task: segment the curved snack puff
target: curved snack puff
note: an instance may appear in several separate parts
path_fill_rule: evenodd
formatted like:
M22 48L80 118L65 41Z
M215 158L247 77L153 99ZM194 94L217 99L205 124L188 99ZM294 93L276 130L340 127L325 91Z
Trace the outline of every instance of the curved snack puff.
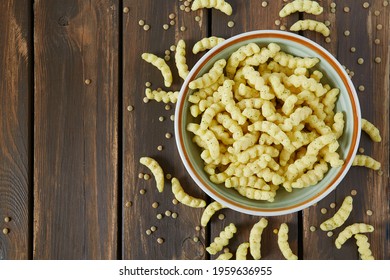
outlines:
M163 191L164 187L164 174L162 169L158 162L152 158L148 157L141 157L139 161L142 164L149 168L153 175L156 181L156 186L158 190L161 193Z
M229 188L244 187L248 187L256 189L268 191L272 189L270 187L263 179L256 176L251 176L247 177L241 176L239 177L233 176L230 177L224 180L225 182L225 187Z
M279 155L279 151L275 148L270 146L262 145L256 145L252 147L251 147L244 151L238 154L237 153L237 158L238 162L242 163L246 163L250 161L250 160L260 156L263 154L267 154L271 156L272 157L276 157Z
M237 230L236 226L232 223L230 223L224 230L220 232L219 236L214 239L214 240L206 250L210 255L214 255L216 254L223 249L224 246L228 245L229 241L237 231Z
M335 135L333 133L331 134L323 135L319 137L318 137L308 145L307 150L307 155L310 155L317 156L320 150L331 143L336 139Z
M290 146L291 144L290 140L286 134L274 123L267 121L259 121L249 126L248 125L248 130L251 131L259 131L267 133L271 136L277 140L284 146Z
M252 98L248 99L244 99L240 101L237 103L237 107L241 109L239 110L243 110L247 108L259 109L263 106L264 102L264 99L260 98Z
M260 52L260 48L257 44L253 43L250 43L246 45L241 47L236 51L232 53L227 62L226 68L226 72L227 76L231 79L233 78L237 68L240 63L246 59L246 58L251 56Z
M319 62L319 58L313 58L305 57L303 58L299 57L295 57L291 55L281 51L274 56L273 60L282 66L287 67L290 69L301 68L303 67L309 69L313 67Z
M321 7L319 3L315 1L305 0L296 0L286 5L280 10L279 15L281 17L285 17L293 13L298 12L303 12L316 15L320 15L323 11L323 7Z
M244 242L239 245L236 251L236 260L246 260L247 252L248 254L248 249L250 245L249 242Z
M265 81L258 71L256 71L253 67L249 66L245 66L242 71L243 75L244 75L245 79L247 79L249 84L253 85L256 90L260 92L260 97L263 99L269 100L274 99L275 95L271 93L269 88L265 83Z
M355 234L354 236L356 240L356 243L358 247L358 251L362 260L372 260L376 259L372 256L372 252L370 249L370 245L368 241L368 237L362 234Z
M369 168L375 170L379 170L381 167L381 163L373 159L372 157L364 155L356 155L353 161L352 166L361 166Z
M246 117L253 123L257 121L259 121L263 120L263 119L259 110L257 109L250 108L246 108L242 111L242 115Z
M206 227L209 221L214 214L216 212L226 207L216 201L215 201L206 206L201 218L201 226Z
M367 120L362 118L361 123L361 129L368 134L372 141L373 140L375 142L381 142L381 138L380 133L377 127L375 127L372 123Z
M308 30L315 31L320 33L324 36L326 37L330 35L330 31L329 29L324 23L313 20L307 19L305 20L300 20L294 23L290 28L291 31L295 31Z
M290 181L294 180L298 175L311 166L317 161L317 157L313 155L306 155L302 158L297 160L292 164L289 165L287 169L286 176L287 180Z
M210 126L213 120L216 115L224 110L224 108L222 104L218 103L215 103L205 110L202 116L200 124L200 129L205 130Z
M293 128L297 126L311 115L313 111L309 107L305 106L304 107L300 107L295 110L283 123L284 124L279 125L279 126L284 132L293 130Z
M320 151L320 154L326 162L328 162L331 166L332 167L338 167L343 165L344 163L344 161L340 159L340 155L336 152L330 152L329 150L329 146L325 147Z
M233 143L233 148L230 152L229 149L228 150L229 152L237 153L244 150L248 149L250 147L254 146L257 141L258 141L260 134L259 132L251 132L253 133L248 133L243 136Z
M330 218L322 223L321 222L320 228L324 231L328 231L333 230L343 225L348 218L353 208L353 198L350 196L346 196L342 204L338 211L334 214L334 216Z
M232 135L233 139L237 140L241 138L243 136L243 132L241 126L239 126L237 122L231 118L228 114L220 113L218 113L216 119L220 124L232 133Z
M213 132L217 139L223 143L225 145L232 145L234 142L234 140L230 135L225 129L222 125L218 124L215 120L213 120L210 125L209 129Z
M217 260L228 260L232 258L233 256L233 254L229 252L225 252L227 253L223 253L219 255L216 259Z
M337 249L340 249L345 242L354 235L360 233L374 232L374 227L371 225L363 223L355 223L349 226L348 226L341 232L339 234L335 241L335 245Z
M339 112L334 115L334 123L332 126L333 133L335 134L337 140L343 133L344 127L345 124L344 117L344 116L342 112Z
M323 85L312 78L308 78L305 76L301 75L299 76L295 75L291 75L288 79L289 82L296 87L301 87L304 89L309 90L315 93L317 97L320 97L327 93L327 89L323 87Z
M146 88L145 93L146 97L150 100L154 100L158 102L171 103L176 103L178 98L179 92L177 91L168 91L168 92L161 90L153 90L153 92L150 88Z
M172 73L169 67L166 63L164 59L160 58L155 55L151 53L144 53L141 55L142 59L156 67L160 70L164 79L164 85L169 88L172 84L173 79L172 77Z
M227 15L231 15L232 13L232 8L230 4L224 0L194 0L192 6L191 5L191 10L194 11L203 8L214 8L219 10Z
M211 49L221 43L225 40L224 38L220 38L215 36L210 36L212 37L206 37L195 43L192 50L193 54L196 54L202 51L204 51L210 49Z
M282 223L280 226L278 233L278 245L284 257L288 260L297 260L298 258L292 251L289 245L288 240L288 233L289 229L287 224L286 223Z
M176 199L183 204L194 208L202 208L206 206L206 202L203 199L195 198L187 194L183 189L178 179L174 177L173 177L171 181L172 185L172 191Z
M202 130L198 124L190 123L187 126L187 130L199 136L203 142L207 144L208 150L210 151L210 155L212 159L216 159L218 158L220 154L220 150L219 143L216 137L213 132L207 129L208 130Z
M262 64L267 62L270 58L273 58L276 54L276 53L280 51L280 46L275 43L271 43L266 47L261 48L260 52L248 57L244 60L244 65L254 66L258 66Z
M249 245L250 251L250 252L254 260L258 260L261 259L261 236L264 229L268 224L268 220L264 218L261 218L260 221L253 225L253 226L250 232L249 239L250 247Z
M325 174L328 170L328 165L325 161L321 161L321 162L315 165L313 169L304 174L294 182L291 184L292 188L304 188L313 185L317 184L318 182L322 180Z
M274 198L276 194L276 191L271 190L267 191L268 190L261 190L248 187L243 187L239 186L234 188L238 191L238 193L250 199L259 200L263 200L271 202L274 201Z
M189 73L185 55L186 55L186 49L185 51L186 46L185 41L181 39L178 43L176 49L175 58L176 68L177 66L179 76L184 80L185 80Z
M206 73L202 76L194 80L189 83L189 89L205 88L213 84L218 81L218 80L221 76L223 74L223 70L226 65L226 61L225 59L221 59L217 61L216 61L208 73Z
M325 122L321 120L315 115L311 115L306 119L306 123L310 125L309 126L315 129L319 134L324 135L331 134L332 132L331 128L325 124Z

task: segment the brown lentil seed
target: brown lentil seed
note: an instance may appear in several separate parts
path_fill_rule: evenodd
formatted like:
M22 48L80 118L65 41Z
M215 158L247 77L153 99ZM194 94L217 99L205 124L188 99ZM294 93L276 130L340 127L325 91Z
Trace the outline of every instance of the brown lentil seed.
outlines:
M3 232L4 235L6 235L11 231L7 228L4 228L2 232Z
M199 16L195 16L195 21L197 22L201 21L201 17Z
M285 31L287 29L285 25L281 25L280 28L280 30Z
M144 189L142 189L139 191L141 195L144 195L146 192L146 190Z
M167 24L163 24L163 26L162 26L164 30L168 30L169 29L169 25Z
M264 1L263 1L261 5L263 6L261 7L267 7L268 6L268 2Z
M169 17L168 15L169 19L171 19L171 20L175 18L177 16L173 13L171 13L170 15L169 13Z
M189 1L184 1L184 4L187 8L190 4Z
M347 5L346 8L345 6L343 10L345 13L349 13L350 9Z
M157 202L153 202L152 205L153 208L158 208L159 207L159 203Z
M354 196L358 193L357 192L356 190L351 190L351 195Z
M170 133L166 133L165 136L165 138L170 139L172 136L172 134Z
M164 239L162 238L158 238L157 241L159 244L163 244L164 243Z
M175 116L173 115L171 115L170 118L171 121L174 121Z
M177 205L179 203L177 199L173 199L172 202L172 204Z
M332 209L336 207L336 204L335 203L331 203L330 205L330 209L331 207Z
M331 8L330 11L332 13L336 13L336 9L335 8Z
M367 210L366 213L368 216L372 216L373 215L373 211L371 210Z
M325 208L321 208L321 210L320 210L322 214L326 214L327 213L327 209Z
M364 63L364 59L362 58L358 58L357 63L360 64L360 65Z
M350 35L350 31L349 30L345 30L344 33L344 35L348 37Z
M132 206L132 202L131 201L127 201L125 204L126 209L127 208L130 208Z
M223 252L226 253L230 252L230 249L226 247L227 248L224 248Z
M178 215L175 211L174 214L173 212L171 216L174 220L175 219L179 216Z
M355 47L351 47L350 50L352 53L356 52L356 48Z
M223 214L219 214L218 217L219 220L224 220L225 219L225 215Z
M357 150L361 153L364 153L365 151L366 150L362 147L361 147Z
M130 112L131 112L135 109L134 108L132 105L128 105L130 106L127 106L127 110Z
M7 223L11 221L11 218L9 217L5 217L4 219L4 223L5 222Z
M378 45L379 43L380 45L381 40L380 42L380 38L379 40L378 38L374 40L374 43Z
M91 79L87 79L83 82L87 85L91 84L92 80L91 82Z
M234 27L235 24L234 21L229 21L227 24L228 27L230 28Z
M330 232L327 232L327 236L330 237L332 237L334 233L332 231L328 231Z
M383 2L383 6L386 7L389 5L389 2L386 0L384 1Z
M167 106L166 104L164 108L166 109L164 110L168 110L167 111L171 109L171 106L167 104Z
M168 210L166 211L165 212L165 216L169 216L167 217L171 216L172 212Z
M358 88L359 91L362 92L366 89L365 88L363 85L360 85Z
M278 229L274 229L273 232L274 234L278 234Z
M330 26L331 24L332 23L328 20L327 20L323 23L327 26Z
M375 16L379 16L380 15L380 11L378 10L377 9L374 13Z
M180 29L180 31L184 32L185 30L186 32L186 27L185 26L181 26Z
M160 116L158 120L161 122L163 122L165 118L162 116Z
M164 56L165 61L169 61L170 60L170 56L169 55L165 55L167 56Z
M156 218L160 220L163 218L163 215L160 213L156 215Z
M330 2L330 7L332 8L336 8L336 3L332 2L331 4Z
M309 230L312 232L316 231L316 227L314 226L310 226Z
M147 229L146 232L147 235L151 235L152 233L153 232L149 229Z
M330 37L326 37L325 40L326 43L330 43L331 42L331 38Z
M170 47L170 51L172 51L172 52L176 50L176 46L175 45L171 45Z
M153 232L155 232L157 229L157 227L155 226L151 226L150 230Z
M377 30L382 30L383 26L382 24L378 24L376 27Z
M146 97L144 97L143 100L144 103L148 103L149 101L150 100Z
M145 21L143 20L139 20L138 23L140 26L144 26L145 25Z
M195 242L199 242L199 238L197 237L193 237L193 241Z
M196 231L200 231L201 227L200 226L196 226L195 229Z
M150 82L146 82L145 85L146 87L150 87L151 85L151 83Z
M124 6L123 11L125 14L129 13L130 10L129 7L125 7Z
M363 4L363 8L367 8L366 9L371 5L367 2L364 2Z
M191 9L190 7L186 7L184 11L188 13L189 11L190 13Z
M180 5L179 9L180 7L180 10L184 11L185 10L185 6L184 5Z
M139 173L138 176L139 179L142 179L144 174L143 173Z
M149 174L144 174L143 177L144 180L149 180L151 178Z
M172 26L175 25L175 21L173 20L172 20L168 23Z
M160 151L164 150L163 149L163 147L164 146L161 145L157 146L157 150Z
M166 179L169 180L172 178L172 175L168 173L166 175Z

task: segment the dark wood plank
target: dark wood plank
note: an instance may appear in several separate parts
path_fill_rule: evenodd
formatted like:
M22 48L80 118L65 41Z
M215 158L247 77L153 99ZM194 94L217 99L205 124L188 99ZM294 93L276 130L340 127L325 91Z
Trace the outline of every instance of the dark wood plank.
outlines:
M228 2L233 6L233 14L228 16L214 9L212 13L212 35L227 38L242 32L265 29L282 29L299 18L297 14L285 19L280 19L278 14L284 2L278 1L232 0ZM267 218L269 222L268 226L264 231L262 237L262 259L282 259L284 258L279 249L277 243L277 236L273 232L274 229L278 229L281 223L287 223L289 226L289 243L294 253L298 255L298 242L299 228L298 217L299 213ZM235 223L239 231L228 246L231 251L235 251L237 247L240 243L248 241L250 230L255 223L259 221L259 217L239 213L229 209L224 211L226 217L223 222L219 222L217 219L212 223L211 234L212 239L217 236L222 229L231 222ZM228 21L233 21L235 25L231 28L228 27ZM264 8L262 2L268 2ZM280 24L276 21L279 20Z
M118 14L119 1L113 0L85 1L59 1L37 0L34 7L35 17L34 47L35 51L35 96L34 203L34 259L116 259L118 226L117 220L118 180L118 42L119 21Z
M29 126L32 117L31 106L32 86L31 75L32 71L31 38L32 28L31 24L32 4L27 0L20 0L16 1L0 1L0 8L2 14L0 21L0 32L2 36L0 43L0 134L0 223L1 230L0 235L0 259L28 259L31 253L29 243L31 237L30 208L31 188L32 184L30 175L31 169L31 130Z
M176 205L172 204L173 197L170 181L166 180L164 192L158 194L153 177L149 180L139 179L137 174L142 173L152 174L147 168L138 163L141 156L149 156L155 158L161 165L164 171L178 178L187 192L196 197L206 197L190 178L181 162L175 143L174 136L170 139L165 138L165 133L174 133L174 126L170 118L174 113L174 107L172 103L169 110L165 110L165 104L151 101L147 104L143 103L146 82L151 82L151 89L164 88L161 73L153 66L140 59L143 52L151 52L161 57L165 57L165 51L181 39L185 40L187 47L187 62L191 69L197 58L191 52L194 43L207 35L207 11L189 12L181 11L180 7L184 2L174 1L155 1L151 0L139 1L124 0L123 25L123 108L124 112L123 125L123 226L123 259L202 259L206 257L204 248L208 241L204 230L196 231L195 229L200 223L201 209L194 209L180 204ZM179 90L182 81L178 76L174 61L174 53L172 52L168 63L174 75L174 82L171 89ZM170 23L169 14L175 14L174 25L167 30L163 30L163 25ZM176 212L179 216L175 219L164 215L165 211ZM147 32L139 24L140 19L151 27ZM158 230L149 236L145 232L154 225ZM159 208L152 208L153 201L159 203ZM164 238L164 244L158 244L157 238ZM200 16L201 22L194 21L195 15ZM160 220L155 217L160 213L165 217ZM162 151L156 150L159 145L164 146ZM139 194L142 189L147 190L144 195ZM134 110L128 111L127 106L133 106ZM199 242L193 242L194 237L199 238ZM159 121L160 116L164 117L164 122ZM186 31L181 31L181 27L185 27Z
M310 32L304 32L305 36L316 41L332 52L342 64L354 73L352 80L357 89L363 117L374 123L381 130L382 138L382 143L374 143L363 132L359 147L365 148L364 154L372 156L381 162L383 174L360 167L352 167L348 174L335 191L315 206L304 211L304 259L358 259L359 257L354 239L348 242L339 250L335 248L334 241L338 234L344 227L335 230L333 236L329 238L326 233L319 230L320 223L334 214L344 199L353 190L358 191L354 198L354 209L346 223L347 225L357 222L364 222L372 224L375 228L375 232L368 234L374 257L378 259L389 259L390 245L388 229L390 225L390 218L388 209L389 193L389 117L388 113L389 109L389 57L388 53L389 39L389 7L383 7L383 1L371 1L368 8L363 8L363 3L369 1L349 1L337 2L335 14L331 12L330 4L335 1L320 1L324 8L324 13L317 17L304 15L304 18L314 18L321 21L329 20L331 24L331 43L326 43L321 35ZM358 58L363 58L364 62L361 66L357 62ZM310 232L310 226L315 226L318 230L314 232ZM323 207L329 211L324 215L320 212ZM382 30L375 29L378 24L384 25ZM376 57L382 58L380 64L374 61ZM336 208L332 209L328 206L332 203L336 203ZM377 38L382 42L378 45L373 41ZM373 216L367 215L367 210L372 210ZM349 30L350 36L345 36L344 32ZM363 92L358 89L361 85L365 88ZM356 48L356 52L351 52L352 47ZM379 11L379 15L375 15L375 11Z

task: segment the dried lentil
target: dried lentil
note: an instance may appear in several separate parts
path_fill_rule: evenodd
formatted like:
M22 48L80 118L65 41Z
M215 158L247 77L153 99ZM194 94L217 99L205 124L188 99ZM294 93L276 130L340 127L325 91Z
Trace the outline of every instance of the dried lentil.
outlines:
M164 243L164 239L162 238L158 238L157 241L159 244L163 244Z
M125 7L124 6L123 11L125 14L129 13L130 10L129 7Z
M235 24L234 21L229 21L227 24L228 27L230 28L234 27Z
M3 230L3 234L6 235L11 231L7 228L4 228Z
M356 190L351 190L351 195L354 196L358 193L357 192Z
M372 216L373 214L372 210L367 210L366 213L368 216Z
M321 208L321 210L320 210L322 214L326 214L327 213L327 209L325 208Z
M127 201L125 204L126 209L127 208L130 208L132 206L132 202L131 201Z
M327 236L330 237L334 236L333 235L333 233L334 232L331 231L327 232Z
M130 113L131 112L134 110L134 107L130 105L128 107L127 105L127 109Z
M159 207L159 203L157 202L153 202L152 205L153 208L158 208Z
M144 195L146 192L146 190L144 189L142 189L139 191L141 195Z
M361 153L364 153L365 151L366 150L362 147L361 147L357 150Z

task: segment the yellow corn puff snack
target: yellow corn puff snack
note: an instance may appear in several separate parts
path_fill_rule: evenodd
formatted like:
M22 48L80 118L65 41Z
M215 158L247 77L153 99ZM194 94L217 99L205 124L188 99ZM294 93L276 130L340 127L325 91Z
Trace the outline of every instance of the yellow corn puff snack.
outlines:
M250 251L250 252L254 260L258 260L261 259L261 236L264 229L268 224L268 220L264 218L261 218L260 221L253 225L253 226L250 232L249 241L250 247L249 245Z
M172 191L176 199L183 204L194 208L202 208L206 206L206 202L203 199L195 198L187 194L183 189L178 179L174 177L173 177L171 181L172 185Z
M233 256L233 254L229 252L225 252L227 253L223 253L219 255L216 259L217 260L228 260L232 258Z
M186 49L185 51L186 46L185 41L181 39L178 43L176 49L175 58L176 68L177 66L179 76L184 80L185 80L189 73L188 68L186 61Z
M326 37L330 35L330 31L329 29L324 23L309 19L305 19L307 20L300 20L294 23L290 28L291 32L292 31L309 30L318 32L322 34L322 35Z
M362 166L375 170L379 170L381 167L381 163L372 158L372 157L364 155L356 155L353 161L352 166Z
M244 61L246 58L260 52L260 48L257 44L253 43L250 43L246 45L241 47L236 51L232 53L227 62L226 69L226 73L228 77L232 79L240 62Z
M206 250L210 255L214 255L216 254L223 249L224 246L228 245L229 241L237 231L237 230L236 226L232 223L230 223L224 230L220 232L219 236L214 239L214 240Z
M213 36L205 38L204 38L199 41L195 43L192 50L193 54L196 54L202 51L204 51L210 49L211 49L224 41L225 39Z
M280 10L279 15L281 17L285 17L293 13L298 12L303 12L311 14L318 15L322 13L323 11L323 7L321 7L319 3L315 1L305 0L296 0L286 5Z
M297 179L296 181L291 184L292 188L304 188L313 185L317 184L318 182L322 180L325 174L328 170L328 165L325 161L321 160L320 163L316 164L312 170L310 170Z
M370 225L363 223L355 223L349 226L348 226L341 232L339 234L335 241L335 245L337 249L340 249L345 242L354 235L360 233L374 232L374 227Z
M358 251L361 259L364 260L372 260L376 259L372 256L372 253L370 249L370 245L368 241L368 237L362 234L355 234L354 236L356 240L356 243L358 247Z
M288 233L289 229L287 224L286 223L282 223L280 226L278 233L278 244L279 248L283 255L287 260L297 260L298 258L292 251L288 242Z
M141 55L142 59L156 67L160 70L164 79L164 84L166 87L170 87L172 83L173 79L172 77L172 73L169 67L166 63L164 59L160 58L153 54L149 53L144 53Z
M206 227L209 221L214 214L216 212L226 207L216 201L215 201L206 206L201 218L201 225L204 227Z
M271 202L274 201L274 197L276 196L276 191L272 190L266 191L268 190L262 190L256 189L249 187L243 187L239 186L234 188L238 191L238 193L250 199L259 200L263 200Z
M179 92L177 91L168 91L168 92L161 90L153 90L153 92L150 88L146 88L145 93L146 97L150 100L154 100L158 102L171 103L176 103L178 98Z
M227 15L231 15L232 13L232 8L230 4L224 0L194 0L192 4L191 9L193 11L203 8L214 8L219 10Z
M189 83L189 89L205 88L215 83L221 76L223 72L223 70L226 64L226 60L225 59L221 59L217 61L216 61L213 66L208 73L206 73L202 76L194 80Z
M353 199L351 196L347 196L343 201L343 202L340 208L334 215L334 216L323 222L320 226L320 228L324 231L328 231L333 230L343 225L348 218L353 208Z
M202 130L198 124L190 123L187 126L187 130L197 135L201 138L203 142L207 144L210 155L212 159L216 159L219 157L220 153L220 148L219 143L216 137L212 131L210 130Z
M361 122L361 126L362 130L368 134L371 139L375 142L381 142L381 138L379 130L373 124L367 120L362 118Z
M247 252L248 254L248 249L250 245L249 242L244 242L239 245L236 251L236 260L246 260Z
M162 169L158 162L152 158L148 157L141 157L139 161L142 164L149 168L153 175L156 181L156 186L159 192L162 192L164 188L164 174Z

